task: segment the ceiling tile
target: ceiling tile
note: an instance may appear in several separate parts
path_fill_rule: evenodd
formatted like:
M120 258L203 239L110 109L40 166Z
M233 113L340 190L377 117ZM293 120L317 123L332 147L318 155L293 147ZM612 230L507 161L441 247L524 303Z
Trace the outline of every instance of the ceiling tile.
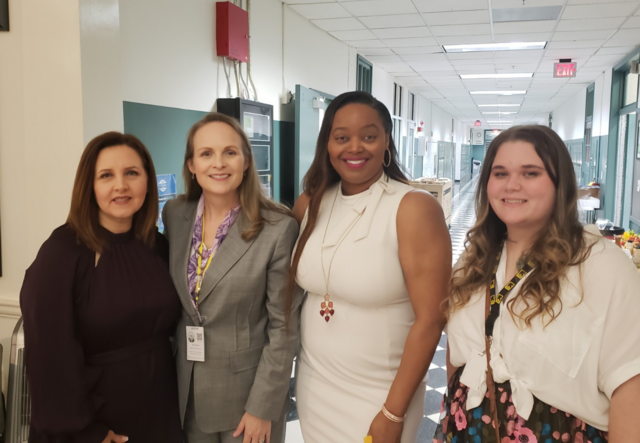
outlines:
M556 6L560 6L564 4L564 0L526 0L525 4L519 4L519 2L515 2L512 0L492 0L492 9L512 8L517 7L523 8L534 7Z
M596 53L596 55L625 55L631 52L634 48L634 46L621 46L619 47L606 47L599 49Z
M640 28L640 17L630 17L622 26L623 29L630 28Z
M394 55L394 52L389 48L359 48L357 52L361 55L366 57L376 55Z
M554 33L552 41L565 41L588 40L596 40L600 39L604 40L609 38L616 31L612 30L590 30L588 31L581 31L559 32Z
M568 3L570 5L576 5L597 4L611 3L630 2L635 2L638 0L569 0Z
M516 51L495 51L495 57L496 61L507 58L510 59L535 59L539 58L544 54L544 50L520 50Z
M557 21L553 20L547 21L530 21L512 22L494 23L494 34L505 34L528 33L534 33L549 32L553 31L556 25Z
M369 56L367 60L373 63L404 63L398 55L379 55L377 56Z
M328 32L336 38L342 41L351 40L365 40L378 39L371 31L364 29L366 30L335 31Z
M451 25L460 26L483 23L490 23L489 12L486 10L463 11L459 12L448 12L426 13L422 15L426 20L428 25L433 26Z
M329 3L327 4L313 4L293 5L289 6L295 11L304 17L310 20L319 19L325 19L338 18L351 17L351 14L338 3Z
M415 0L416 5L421 12L450 12L457 11L476 10L480 9L478 0L458 0L454 1L448 0Z
M550 42L547 47L549 50L558 49L584 48L598 48L604 44L606 40L585 40L583 41L580 40L576 41L568 41Z
M373 32L376 36L382 39L393 38L404 38L427 37L431 37L432 35L427 26L421 26L423 27L394 28L374 29Z
M628 39L629 43L633 44L639 40L640 40L640 30L634 29L621 29L615 33L612 37L612 39Z
M364 25L354 18L339 18L337 19L332 19L312 20L312 22L321 29L328 31L337 31L356 30L365 29Z
M352 40L348 41L343 42L355 48L386 48L386 45L382 41L378 40Z
M587 19L581 20L560 20L556 32L578 31L614 30L618 28L623 22L625 18L623 17L617 17L615 18Z
M465 59L476 60L494 60L494 52L469 52L467 53L463 52L461 53L451 53L447 55L450 60L461 60Z
M374 16L379 16L389 14L415 14L417 11L411 0L395 0L391 1L383 0L368 0L364 1L356 1L342 2L343 7L357 17Z
M445 54L414 54L412 55L404 55L401 57L403 61L410 63L415 62L444 62L449 63Z
M440 44L445 45L472 44L471 43L477 44L492 43L491 34L487 34L485 35L461 36L447 36L439 37L438 40Z
M547 33L537 33L515 34L495 34L495 42L498 43L523 42L542 42L549 41L551 37L551 33L545 32Z
M624 3L604 3L585 5L577 5L567 6L564 11L562 17L563 20L580 19L595 19L611 17L625 17L631 14L631 13L637 6L637 2L628 2Z
M283 0L283 3L285 3L289 5L299 4L320 3L336 3L336 0Z
M636 45L640 43L639 38L635 37L637 38L631 39L633 40L622 38L624 39L617 39L613 38L607 41L603 46L604 47L616 47L628 45Z
M566 58L570 58L574 59L578 58L582 56L589 56L595 53L598 48L581 48L577 49L548 49L545 53L545 57Z
M430 54L443 53L443 49L439 46L427 46L425 47L408 47L392 48L395 53L399 55L405 55L426 54Z
M408 47L431 46L435 46L437 43L435 39L431 37L424 37L420 38L410 38L388 39L383 40L389 47L393 48Z
M471 25L459 26L431 26L431 30L434 36L452 36L456 35L460 36L469 35L473 35L490 34L491 31L490 24L469 24Z
M380 16L362 17L360 20L370 29L386 28L415 27L424 26L425 22L419 14L400 14L398 15L386 15Z

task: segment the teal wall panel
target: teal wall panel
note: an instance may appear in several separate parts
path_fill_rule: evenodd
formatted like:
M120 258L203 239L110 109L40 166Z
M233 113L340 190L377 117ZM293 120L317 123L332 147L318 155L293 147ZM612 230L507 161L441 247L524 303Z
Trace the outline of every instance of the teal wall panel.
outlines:
M137 137L145 144L151 154L157 174L176 174L177 193L184 193L184 184L182 178L182 169L186 144L187 133L191 126L202 118L206 112L135 103L124 101L123 105L124 119L124 131Z
M478 160L482 162L484 161L485 153L485 146L483 145L472 145L472 156L473 160Z

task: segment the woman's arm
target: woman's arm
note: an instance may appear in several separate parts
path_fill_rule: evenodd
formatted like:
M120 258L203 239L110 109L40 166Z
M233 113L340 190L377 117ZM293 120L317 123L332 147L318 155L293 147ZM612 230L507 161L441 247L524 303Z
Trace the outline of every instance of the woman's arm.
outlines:
M416 319L407 337L399 369L386 399L385 406L395 416L405 416L415 393L423 379L432 359L445 324L445 318L441 305L447 296L451 272L452 255L450 238L441 207L430 194L420 191L411 191L402 199L397 216L397 226L400 262ZM391 423L380 413L372 425L372 435L376 438L374 426L378 423Z
M85 366L83 348L76 335L74 312L74 288L77 273L90 269L94 264L94 255L87 250L86 258L76 243L75 234L64 228L58 228L42 246L35 261L27 271L20 294L20 299L24 322L27 379L29 383L32 412L32 425L39 434L53 436L72 436L73 441L89 441L102 442L110 430L103 424L95 421L95 409L90 397L91 385L97 381L100 374Z
M640 412L640 375L637 375L621 385L614 392L611 401L609 416L609 443L640 443L640 420L638 420Z
M287 395L291 374L291 370L298 343L298 331L299 313L302 297L302 291L297 287L294 295L289 324L285 320L284 292L286 287L291 255L298 233L298 227L296 221L289 217L285 217L280 223L283 229L273 234L277 236L275 249L267 270L266 308L268 315L267 331L269 338L268 344L264 347L250 394L244 409L250 414L265 420L276 421L281 418L280 414L283 403Z

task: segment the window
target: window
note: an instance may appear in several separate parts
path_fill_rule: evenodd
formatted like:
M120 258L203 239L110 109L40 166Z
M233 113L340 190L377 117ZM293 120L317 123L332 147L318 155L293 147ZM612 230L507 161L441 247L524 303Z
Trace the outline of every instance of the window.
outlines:
M372 64L362 56L358 55L357 58L357 69L356 90L365 92L372 93Z
M393 115L401 117L402 115L402 94L403 90L402 86L398 85L399 84L394 83L394 98L393 111Z
M623 108L636 102L638 97L638 82L639 74L633 74L628 70L624 75L624 87L623 104Z
M408 107L409 105L408 112L408 119L412 121L415 121L415 96L413 93L409 92L409 100Z

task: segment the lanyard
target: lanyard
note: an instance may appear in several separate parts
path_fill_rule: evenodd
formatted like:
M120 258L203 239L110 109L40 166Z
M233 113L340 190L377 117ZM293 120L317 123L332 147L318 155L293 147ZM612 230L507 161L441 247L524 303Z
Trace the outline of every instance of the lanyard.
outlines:
M198 251L198 260L196 270L196 275L195 300L196 306L197 308L202 281L207 270L213 258L213 254L210 254L206 264L204 270L202 270L202 257L204 245L205 233L205 216L203 212L202 219L202 236L200 245Z
M499 315L502 301L505 300L511 291L534 267L534 263L532 259L522 267L497 295L496 292L496 275L502 252L502 247L497 257L497 258L491 282L489 287L490 299L490 312L485 323L485 335L492 338L494 325Z

